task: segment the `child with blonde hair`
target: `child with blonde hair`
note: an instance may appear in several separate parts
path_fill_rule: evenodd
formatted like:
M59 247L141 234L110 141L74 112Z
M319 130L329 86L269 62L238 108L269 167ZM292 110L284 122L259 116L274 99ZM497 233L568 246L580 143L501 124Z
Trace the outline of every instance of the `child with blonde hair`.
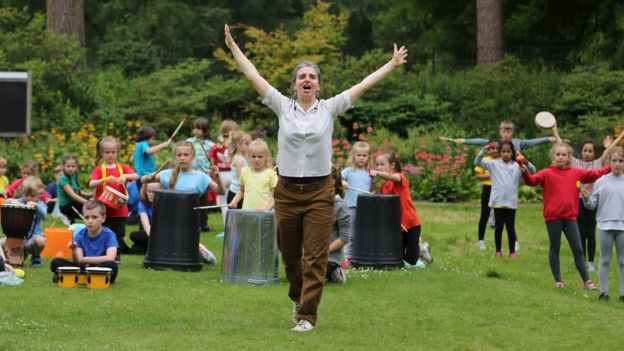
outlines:
M44 186L41 180L35 176L28 176L23 181L19 189L20 197L6 200L6 204L19 203L35 207L36 211L31 227L24 241L24 255L31 254L31 262L33 267L40 267L42 263L40 255L44 248L46 243L46 239L43 233L42 223L45 219L47 212L47 205L39 198L44 191Z
M250 143L248 148L249 166L242 169L240 177L240 189L230 203L230 208L237 208L239 201L244 198L242 209L262 211L269 211L273 209L274 204L273 191L277 185L278 178L276 173L271 166L269 149L267 143L261 139L257 139Z
M609 158L609 164L612 172L597 180L591 195L586 191L582 191L583 198L588 209L596 209L600 255L600 260L598 270L600 282L600 300L608 300L609 267L611 260L613 247L615 244L619 269L619 300L624 303L624 175L624 149L619 146L613 148Z
M235 131L231 133L229 152L231 156L231 182L228 190L227 199L228 205L232 201L240 189L240 176L243 169L248 166L248 147L252 140L249 134L240 131ZM242 203L238 202L237 208L242 208Z
M229 188L231 181L231 160L229 154L230 139L231 135L234 131L238 130L238 126L236 122L232 120L227 119L222 121L220 128L220 135L224 142L215 144L210 150L209 154L211 165L216 165L219 170L218 176L219 175L221 183L227 189ZM225 194L217 197L217 204L227 204L227 194ZM224 207L221 209L222 213L223 223L225 223L227 208Z
M357 199L360 194L364 192L369 192L373 191L374 185L370 171L373 167L373 161L370 154L370 145L362 141L355 142L350 151L347 161L347 168L343 169L341 173L343 186L346 190L345 201L349 209L350 219L351 223L350 227L351 231L349 239L343 248L346 264L350 265L352 249L351 248L354 236L356 216Z
M88 186L96 189L94 198L98 200L107 187L109 187L127 196L129 196L125 185L130 181L138 180L138 176L131 167L117 161L120 145L116 139L109 136L101 138L96 144L95 169L92 171ZM104 225L109 228L115 233L119 247L117 261L120 262L120 253L129 253L129 248L124 240L125 234L125 223L129 213L127 203L123 207L118 208L106 206L106 213Z
M525 165L521 166L522 175L526 185L533 186L541 185L543 189L543 213L549 238L549 261L556 287L563 288L565 285L561 278L559 256L562 230L565 235L574 256L575 265L583 281L585 289L596 290L596 286L590 279L585 264L578 226L576 221L578 214L580 183L592 183L602 176L610 171L609 166L595 171L571 167L572 149L567 143L557 143L551 148L550 155L552 162L551 166L534 174L530 174Z

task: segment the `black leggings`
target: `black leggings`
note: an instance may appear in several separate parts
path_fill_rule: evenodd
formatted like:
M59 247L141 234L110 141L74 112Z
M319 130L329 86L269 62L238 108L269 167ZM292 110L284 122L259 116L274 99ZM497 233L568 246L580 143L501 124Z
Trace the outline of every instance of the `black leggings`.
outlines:
M124 240L125 234L125 225L126 219L125 217L109 218L107 217L104 223L105 226L112 230L115 234L119 245L118 250L118 254L125 253L129 253L129 248L126 244Z
M483 185L481 195L481 210L480 217L478 225L478 240L484 240L484 237L490 213L489 201L491 192L491 185Z
M140 230L130 233L130 238L133 243L132 247L130 249L130 253L135 254L146 254L148 250L149 237L145 231L141 227Z
M507 231L508 237L508 244L510 253L514 253L515 251L516 234L515 227L515 221L516 209L504 208L494 208L495 222L495 243L497 252L501 251L502 247L502 235L503 229L505 226Z
M57 268L65 266L75 267L79 267L84 271L85 266L78 265L72 261L67 260L62 258L54 258L51 263L51 269L53 273L57 273ZM109 268L112 270L110 283L111 282L112 284L115 280L118 273L118 265L113 261L105 261L98 264L90 265L90 267L104 267Z
M596 247L596 236L595 232L596 224L596 210L590 210L586 208L582 199L579 199L579 211L577 219L581 243L584 255L588 260L590 262L594 262Z
M407 229L407 232L402 232L404 260L405 261L412 265L416 264L420 254L419 245L420 234L421 230L421 225Z
M67 217L71 224L75 224L76 220L80 218L79 215L71 208L73 207L80 213L82 213L82 209L83 205L77 202L73 201L70 202L70 203L60 207L60 212Z
M546 225L550 241L549 258L550 267L555 281L561 281L559 255L561 240L561 233L563 230L574 257L575 265L584 283L590 279L586 269L578 228L576 221L570 220L554 220L546 222Z

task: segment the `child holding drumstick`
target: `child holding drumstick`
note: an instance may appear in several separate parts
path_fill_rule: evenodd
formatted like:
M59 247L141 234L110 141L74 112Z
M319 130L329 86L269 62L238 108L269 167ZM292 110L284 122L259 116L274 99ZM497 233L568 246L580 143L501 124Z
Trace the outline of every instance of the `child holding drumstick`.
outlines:
M157 168L154 154L168 147L171 143L171 139L157 144L155 142L156 132L151 126L142 126L137 129L134 139L135 139L135 150L132 156L134 167L139 177L155 172ZM140 178L138 181L137 188L141 189Z
M155 173L142 177L142 182L145 184L153 182L160 182L164 188L172 189L180 191L195 192L200 196L204 196L207 189L209 188L217 194L223 195L225 190L218 176L219 171L217 166L212 166L212 172L210 176L200 171L193 169L192 162L195 156L195 150L192 143L185 141L181 141L175 144L174 151L174 157L177 164L175 168L164 170L159 173ZM199 247L203 257L205 252L202 252L202 246ZM206 249L211 257L215 256ZM211 263L216 263L216 258Z
M400 199L401 213L401 223L403 243L404 264L405 268L425 268L424 262L419 259L420 250L419 242L421 231L421 227L419 219L412 201L409 184L406 177L401 171L402 166L399 160L393 153L387 152L380 155L376 158L377 169L369 171L372 176L381 178L383 181L380 187L380 193L398 195Z
M127 196L126 183L138 179L138 175L128 165L117 162L117 159L120 146L116 139L109 136L100 139L96 144L96 148L95 169L92 171L88 186L96 189L95 194L95 199L99 199L107 186ZM125 222L128 216L128 207L126 203L120 208L106 206L106 213L104 225L112 230L116 235L119 246L116 259L119 263L121 258L120 253L129 253L129 248L124 241L125 233ZM100 164L102 158L104 162Z
M111 283L114 282L118 273L118 266L114 261L117 255L117 244L116 234L110 229L104 226L107 208L104 204L96 200L89 200L84 204L82 213L84 218L85 228L81 229L73 238L70 247L72 250L72 261L61 258L56 258L51 261L51 269L54 274L53 281L58 283L58 276L57 271L59 267L70 266L83 268L88 266L91 267L103 267L112 269L111 278Z
M75 208L78 212L82 212L82 206L88 200L81 196L80 188L78 184L78 177L77 173L78 165L76 157L72 155L63 156L62 163L62 173L57 181L58 205L62 214L65 215L72 225L79 218L74 209Z

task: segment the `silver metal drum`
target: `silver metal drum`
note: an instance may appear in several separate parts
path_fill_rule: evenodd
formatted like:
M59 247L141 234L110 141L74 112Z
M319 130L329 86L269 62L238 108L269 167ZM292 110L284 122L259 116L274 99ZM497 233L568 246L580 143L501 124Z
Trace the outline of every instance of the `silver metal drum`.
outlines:
M277 283L279 278L278 267L279 256L276 235L275 217L273 212L263 212L244 210L230 209L227 213L223 248L221 276L222 282L240 284L270 284Z

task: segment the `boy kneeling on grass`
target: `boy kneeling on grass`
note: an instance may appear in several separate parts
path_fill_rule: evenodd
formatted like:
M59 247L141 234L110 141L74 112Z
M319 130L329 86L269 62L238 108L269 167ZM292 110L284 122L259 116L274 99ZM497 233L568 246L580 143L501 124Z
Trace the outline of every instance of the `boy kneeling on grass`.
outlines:
M104 267L112 269L111 280L111 284L115 281L118 271L118 265L114 262L117 252L118 244L115 233L110 229L103 226L106 216L106 209L104 204L97 200L89 200L83 206L83 214L85 227L76 234L70 244L72 251L73 262L62 258L56 258L51 261L51 269L54 274L53 281L58 283L58 276L57 271L59 267L66 266L79 267L83 269L88 266L91 267Z

